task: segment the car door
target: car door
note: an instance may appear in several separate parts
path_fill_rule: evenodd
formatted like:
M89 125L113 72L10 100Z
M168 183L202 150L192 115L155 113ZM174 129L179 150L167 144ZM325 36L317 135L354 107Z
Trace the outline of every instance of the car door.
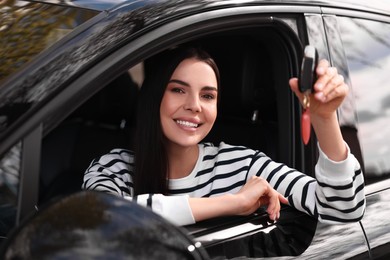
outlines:
M349 68L351 90L353 94L352 107L349 111L355 113L357 134L361 148L362 159L361 163L364 167L366 185L367 207L362 223L368 239L371 252L372 259L385 259L389 257L389 220L388 216L390 209L389 197L390 193L389 170L388 162L390 157L389 148L389 137L388 124L390 119L388 114L389 106L388 99L390 92L390 85L387 79L387 74L390 68L389 62L390 58L390 17L386 15L375 14L366 12L355 12L325 9L330 14L324 18L327 25L327 36L340 39L336 45L333 39L331 52L335 62L342 62ZM351 126L351 121L343 120L344 126ZM331 32L331 27L339 29Z
M19 81L9 83L8 89L23 90L29 89L27 96L37 104L20 117L1 140L9 149L20 139L31 135L32 148L24 158L31 158L32 167L25 167L26 173L35 180L22 186L23 194L20 198L26 209L18 216L22 217L40 207L40 195L42 186L38 187L37 178L42 178L42 165L47 161L46 157L49 138L56 134L60 134L66 124L85 115L82 107L103 90L122 75L154 54L178 44L191 42L204 44L216 54L227 72L232 69L226 84L235 82L223 92L231 99L223 106L222 119L209 140L218 141L226 133L233 133L231 142L245 142L258 148L264 148L278 160L312 175L316 158L315 138L304 148L300 138L300 126L297 119L301 112L299 103L288 89L288 79L298 74L303 45L310 43L317 47L322 57L329 58L320 8L316 6L229 4L218 2L193 1L176 3L168 2L154 3L130 3L101 14L71 34L34 63L24 70ZM351 236L340 237L336 245L330 240L342 230L340 226L317 225L317 221L287 206L282 213L282 219L277 223L270 223L265 213L260 211L250 218L228 220L204 226L186 227L190 235L202 242L212 256L223 255L230 257L245 255L254 257L299 255L303 258L345 256L353 249L360 253L367 251L362 230L358 223L341 226L345 233L353 230ZM231 231L230 227L249 223L249 228L217 240L211 235L212 243L201 239L215 231ZM75 182L81 185L83 172L77 172ZM85 120L82 125L89 127L91 120ZM77 153L92 159L94 155L82 153ZM96 114L97 104L89 113ZM267 133L265 141L259 133ZM108 124L93 124L99 127ZM69 150L70 155L76 150ZM26 196L34 200L29 201Z

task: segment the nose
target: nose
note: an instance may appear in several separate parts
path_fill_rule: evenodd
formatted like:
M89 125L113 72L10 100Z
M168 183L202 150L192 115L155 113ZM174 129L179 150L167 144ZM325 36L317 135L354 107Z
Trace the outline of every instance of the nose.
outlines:
M200 100L198 96L194 95L188 95L186 99L186 101L184 105L184 109L189 110L191 110L193 112L201 112L202 109L201 106Z

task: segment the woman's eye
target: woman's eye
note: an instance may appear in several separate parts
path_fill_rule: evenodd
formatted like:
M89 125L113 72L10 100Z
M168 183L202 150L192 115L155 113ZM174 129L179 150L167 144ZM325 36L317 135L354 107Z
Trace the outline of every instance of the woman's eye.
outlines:
M184 93L184 90L180 88L172 88L171 91L177 93Z
M213 100L211 99L215 99L215 96L211 94L204 94L202 97L206 99Z

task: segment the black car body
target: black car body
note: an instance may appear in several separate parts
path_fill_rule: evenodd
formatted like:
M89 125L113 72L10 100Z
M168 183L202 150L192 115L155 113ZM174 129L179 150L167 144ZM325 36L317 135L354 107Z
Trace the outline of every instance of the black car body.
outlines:
M3 53L1 59L8 58L14 69L1 70L0 89L0 226L4 242L11 230L53 198L80 191L83 173L92 159L116 147L132 147L131 137L135 127L134 113L138 89L143 76L142 62L156 53L181 43L191 42L205 46L215 58L221 69L223 90L222 101L216 126L206 140L214 142L223 141L262 150L274 159L313 176L318 151L314 137L306 147L301 142L299 118L302 109L288 87L288 78L298 75L304 45L310 44L317 48L320 58L325 58L338 68L351 88L350 94L339 111L340 125L345 139L363 167L366 180L366 214L361 222L341 225L325 225L289 207L283 208L280 221L272 224L263 212L241 218L236 217L207 221L184 227L187 235L202 243L211 257L270 257L289 256L304 259L368 259L386 259L390 254L390 134L390 82L385 78L390 68L390 5L384 1L219 1L209 0L181 1L129 1L120 3L76 1L42 1L6 3L1 9L17 12L30 5L33 10L55 10L61 19L73 12L71 22L61 22L55 29L67 29L61 39L50 46L41 48L32 53L27 52L17 55L34 57L30 62ZM34 33L27 35L25 41L41 42L38 33L43 25L30 23ZM19 23L23 29L24 20L20 18L1 25L0 34ZM22 44L9 43L11 47L21 48Z

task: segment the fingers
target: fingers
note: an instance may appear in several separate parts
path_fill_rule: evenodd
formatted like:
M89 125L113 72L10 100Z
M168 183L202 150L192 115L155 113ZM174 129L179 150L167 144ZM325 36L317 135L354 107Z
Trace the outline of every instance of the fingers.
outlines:
M267 213L269 214L270 219L274 220L274 221L280 218L280 211L281 207L280 203L286 204L287 205L288 204L288 200L281 194L274 190L272 192L273 194L269 197L269 201L267 209Z
M303 92L302 94L299 90L298 83L298 78L292 78L289 80L289 84L291 89L298 98L300 101L301 103L303 99Z
M342 75L338 74L337 69L333 67L329 67L329 63L325 60L321 60L317 67L317 71L318 79L314 85L315 93L315 97L318 101L323 102L327 102L337 98L346 96L348 92L348 86L344 83L344 79Z
M270 219L275 221L276 220L280 217L280 203L278 197L279 196L270 196L269 201L268 207L267 208L267 212L269 216Z
M280 215L280 211L281 207L280 203L288 204L286 203L288 203L287 199L283 197L283 196L270 186L270 185L267 181L267 185L269 186L267 190L268 192L262 196L262 200L261 205L265 205L268 204L267 208L267 212L271 220L275 220L279 219Z
M279 193L279 201L284 204L287 205L289 205L288 199L283 196L283 195Z
M322 76L322 75L326 74L326 71L329 66L329 62L327 60L323 59L319 61L317 65L316 72L318 77Z
M301 94L298 87L298 79L296 78L292 78L289 80L289 84L291 89L295 94L299 96L300 94L301 96Z
M336 83L332 83L330 84L334 84L334 86L331 88L322 92L322 94L320 94L316 93L316 98L322 102L327 102L331 100L333 100L340 97L345 97L348 93L348 86L342 82L338 83L340 84L335 85ZM340 77L342 77L341 74Z
M348 86L344 82L344 77L338 73L337 68L333 67L329 67L329 62L326 60L321 60L317 66L316 72L318 78L314 85L315 95L314 95L317 100L321 102L327 102L334 99L338 97L343 97L347 95L348 91ZM304 95L299 91L298 82L298 78L291 78L289 81L290 88L301 101Z
M253 175L238 193L243 196L240 197L244 199L241 204L243 208L240 214L246 215L252 213L256 210L261 206L267 206L267 212L271 220L277 220L280 216L280 211L281 207L280 203L288 204L288 200L275 190L270 185L267 181L260 177L254 176Z

